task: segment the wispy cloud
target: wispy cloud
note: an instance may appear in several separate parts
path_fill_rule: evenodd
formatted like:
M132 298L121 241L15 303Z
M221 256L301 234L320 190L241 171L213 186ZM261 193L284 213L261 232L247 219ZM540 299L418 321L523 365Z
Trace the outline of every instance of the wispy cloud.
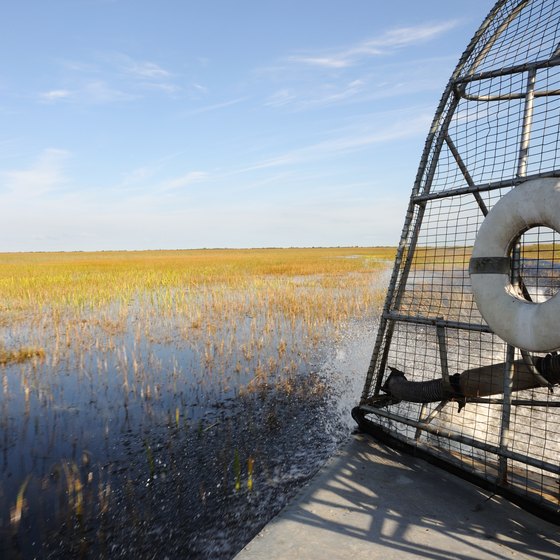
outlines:
M159 185L157 190L164 192L177 191L195 183L199 183L209 178L209 174L207 172L199 171L190 171L180 176L163 182Z
M63 69L68 72L85 73L96 73L100 71L100 69L97 63L93 61L89 61L61 58L57 59L58 65Z
M250 98L247 96L243 96L228 100L195 108L181 113L181 116L191 116L212 111L218 110L232 106L241 103L245 101Z
M448 77L455 59L450 57L434 57L426 59L415 59L369 66L366 72L353 68L332 72L316 68L316 72L308 71L303 75L297 72L290 73L286 70L286 83L280 88L267 96L263 102L264 106L280 110L299 111L355 103L370 102L404 95L411 96L424 92L442 89Z
M362 149L374 144L394 141L415 136L421 134L425 134L431 121L432 115L426 112L417 115L405 121L399 121L384 127L379 127L372 131L361 131L349 132L343 135L268 158L238 170L239 173L263 169L300 164L312 161L335 157Z
M259 80L267 80L275 87L263 100L264 106L276 109L296 111L321 108L336 105L365 102L406 94L410 95L435 89L441 89L455 58L440 56L425 58L413 47L435 39L450 31L460 23L457 19L389 29L376 36L342 48L319 51L300 52L278 59L275 64L258 69L255 73ZM408 56L390 56L397 51L409 47Z
M175 82L176 76L169 70L154 61L137 59L123 53L97 53L88 61L62 60L58 61L65 87L57 87L38 93L38 99L43 103L71 102L80 103L107 103L132 100L147 95L151 92L160 92L167 95L172 95L181 90L181 86Z
M56 89L40 93L39 96L43 101L47 103L51 103L62 100L67 99L73 96L73 92L69 90L65 89Z
M151 178L152 178L155 172L155 168L147 165L139 167L127 172L122 174L122 180L119 184L119 187L122 189L134 188L144 183Z
M269 106L276 106L287 105L290 103L295 104L299 109L336 104L359 98L363 98L371 99L375 94L376 88L369 78L360 78L341 83L322 84L319 88L311 88L298 97L294 94L288 97L278 99L277 94L273 94L265 104Z
M91 80L75 86L75 89L57 89L39 93L38 97L42 103L51 103L68 102L79 103L102 104L117 102L128 101L139 97L135 94L129 93L121 89L112 86L103 80Z
M334 69L355 66L367 58L388 54L392 50L417 44L428 41L452 29L459 23L455 20L451 20L437 23L391 29L381 35L341 49L328 52L316 53L302 53L288 57L289 62Z
M63 185L66 181L64 173L64 163L70 154L65 150L50 148L43 151L34 163L29 168L6 171L2 175L3 182L11 192L19 198L26 197L34 197L42 195L52 191Z
M404 60L391 60L381 59L364 67L353 67L332 71L316 68L293 67L269 76L271 82L275 83L283 76L283 86L271 93L263 101L264 106L279 110L300 111L354 103L371 103L379 100L401 96L414 96L424 92L439 91L443 88L456 61L455 57L449 56L422 58L408 57Z
M83 95L88 100L98 103L106 103L118 101L125 101L137 98L137 95L132 94L117 88L113 87L105 81L101 80L89 82L82 88L78 95Z
M277 91L268 97L265 103L266 106L275 107L280 107L288 105L297 99L297 95L293 88L284 88Z
M174 81L175 77L174 73L155 62L150 60L139 60L123 53L114 53L110 55L106 55L107 60L117 69L117 77L122 80L132 79L138 87L149 89L158 90L170 94L174 93L180 90L179 85Z
M178 150L161 156L154 160L144 161L142 165L127 171L122 172L119 180L116 181L116 188L120 191L141 191L152 190L154 184L158 185L162 185L164 180L162 176L173 162L184 158L186 154L185 150Z
M200 93L206 93L208 92L208 88L205 86L201 84L194 82L191 86L194 90Z
M169 82L165 83L141 82L140 85L143 89L150 90L159 91L166 94L174 94L180 91L182 89L177 85Z
M144 79L152 79L157 80L170 78L172 74L154 62L148 61L136 61L129 57L125 57L124 71L129 74Z

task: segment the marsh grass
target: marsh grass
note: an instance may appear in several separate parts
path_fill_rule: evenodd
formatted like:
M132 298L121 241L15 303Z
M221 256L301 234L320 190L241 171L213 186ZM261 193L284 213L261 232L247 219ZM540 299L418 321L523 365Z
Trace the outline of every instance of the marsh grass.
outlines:
M28 360L35 358L43 359L45 356L45 351L41 348L34 348L22 347L15 350L6 350L0 347L0 365L7 365L11 363L22 363Z
M324 399L329 384L315 372L315 360L321 349L333 344L348 321L370 319L379 312L385 293L380 278L395 255L391 248L337 248L329 249L290 249L0 254L0 375L2 382L0 409L1 448L3 453L2 480L10 480L10 485L0 484L0 510L11 514L0 522L30 547L22 532L33 535L36 546L65 519L75 519L77 528L92 525L98 533L101 523L122 500L130 504L130 518L149 518L149 511L138 512L140 479L148 486L167 477L179 476L184 468L174 458L192 445L199 449L219 440L224 450L215 456L223 495L254 493L272 467L266 453L251 448L251 440L233 447L238 432L222 440L214 439L232 423L238 406L244 406L243 429L246 433L280 435L286 410ZM206 509L217 492L208 492L207 464L189 471L194 495ZM81 528L74 537L82 543Z

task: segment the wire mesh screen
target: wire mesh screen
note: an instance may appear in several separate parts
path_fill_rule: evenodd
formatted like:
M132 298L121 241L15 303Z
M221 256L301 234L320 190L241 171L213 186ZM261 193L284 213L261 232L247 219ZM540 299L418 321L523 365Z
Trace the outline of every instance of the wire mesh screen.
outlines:
M360 405L354 410L354 417L365 428L387 434L531 502L548 512L560 513L558 453L560 449L560 389L553 388L560 380L560 358L555 349L532 351L497 335L483 317L473 295L473 250L482 225L497 203L524 184L528 187L540 179L560 177L559 145L560 113L560 0L502 0L496 4L466 49L444 93L430 130L414 185L376 342ZM529 223L510 240L505 257L491 258L491 266L508 267L481 271L490 275L508 274L510 295L530 306L548 305L560 290L560 233L546 221ZM560 334L560 314L554 328Z

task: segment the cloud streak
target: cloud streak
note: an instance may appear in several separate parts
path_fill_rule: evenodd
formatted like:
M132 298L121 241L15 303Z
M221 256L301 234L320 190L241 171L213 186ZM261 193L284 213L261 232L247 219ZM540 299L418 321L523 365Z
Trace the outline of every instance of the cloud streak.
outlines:
M310 145L271 158L265 159L243 168L237 172L245 172L277 167L300 164L321 159L334 157L363 149L374 144L388 142L411 137L427 132L432 116L425 112L403 122L396 122L384 128L379 128L372 132L357 134L350 134Z
M127 56L125 57L126 63L124 66L124 71L130 75L144 79L158 80L171 78L172 74L157 64L150 61L136 61Z
M429 91L442 87L455 58L447 56L424 55L429 51L420 51L412 47L434 40L448 32L459 24L459 20L448 20L438 22L390 29L376 36L342 48L319 52L303 52L279 59L277 64L257 70L257 77L266 79L275 87L263 100L263 106L274 109L299 111L355 103L370 102L374 100ZM398 56L391 56L406 48L407 52ZM418 56L419 51L425 56Z
M58 89L39 93L39 100L43 103L52 104L62 102L97 104L104 104L127 101L137 99L138 95L129 93L120 89L113 87L103 80L94 80L85 82L74 89Z
M192 116L225 108L241 103L249 99L248 95L221 102L200 107L181 113L182 117Z
M209 175L207 172L199 171L191 171L173 179L167 180L160 184L157 190L164 192L174 191L182 189L193 184L201 182L208 179Z
M66 180L64 173L64 163L70 155L67 151L54 148L50 148L43 151L34 164L25 169L13 170L2 173L3 182L11 193L21 199L40 196L55 190L64 184Z
M317 53L304 53L288 57L288 61L294 63L331 69L346 68L360 64L364 59L388 54L393 50L414 45L428 41L452 29L459 23L455 20L451 20L437 23L406 27L401 27L389 30L379 36L336 51Z
M160 65L150 60L137 60L124 53L99 53L90 61L79 62L64 60L58 62L64 72L63 77L66 87L57 87L41 92L37 96L40 102L51 104L63 102L102 104L134 100L147 95L151 92L159 92L165 95L173 95L180 91L181 87L175 82L175 75Z
M56 89L40 93L39 96L41 100L47 103L52 103L72 97L75 93L70 90L64 89Z

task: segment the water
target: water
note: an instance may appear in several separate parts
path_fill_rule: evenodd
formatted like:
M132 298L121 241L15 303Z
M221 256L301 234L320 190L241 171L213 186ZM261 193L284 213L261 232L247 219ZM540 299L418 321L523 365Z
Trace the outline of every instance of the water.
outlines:
M349 411L357 400L373 339L373 324L350 324L338 341L329 329L320 343L305 341L305 331L300 324L281 324L257 355L242 355L256 320L250 317L238 324L234 354L220 356L216 345L227 334L214 331L208 357L169 332L164 342L132 335L130 328L115 336L110 348L87 343L80 352L62 354L57 364L39 360L6 366L1 370L3 393L0 408L0 549L3 558L97 558L162 557L231 558L289 499L331 455L352 427Z

